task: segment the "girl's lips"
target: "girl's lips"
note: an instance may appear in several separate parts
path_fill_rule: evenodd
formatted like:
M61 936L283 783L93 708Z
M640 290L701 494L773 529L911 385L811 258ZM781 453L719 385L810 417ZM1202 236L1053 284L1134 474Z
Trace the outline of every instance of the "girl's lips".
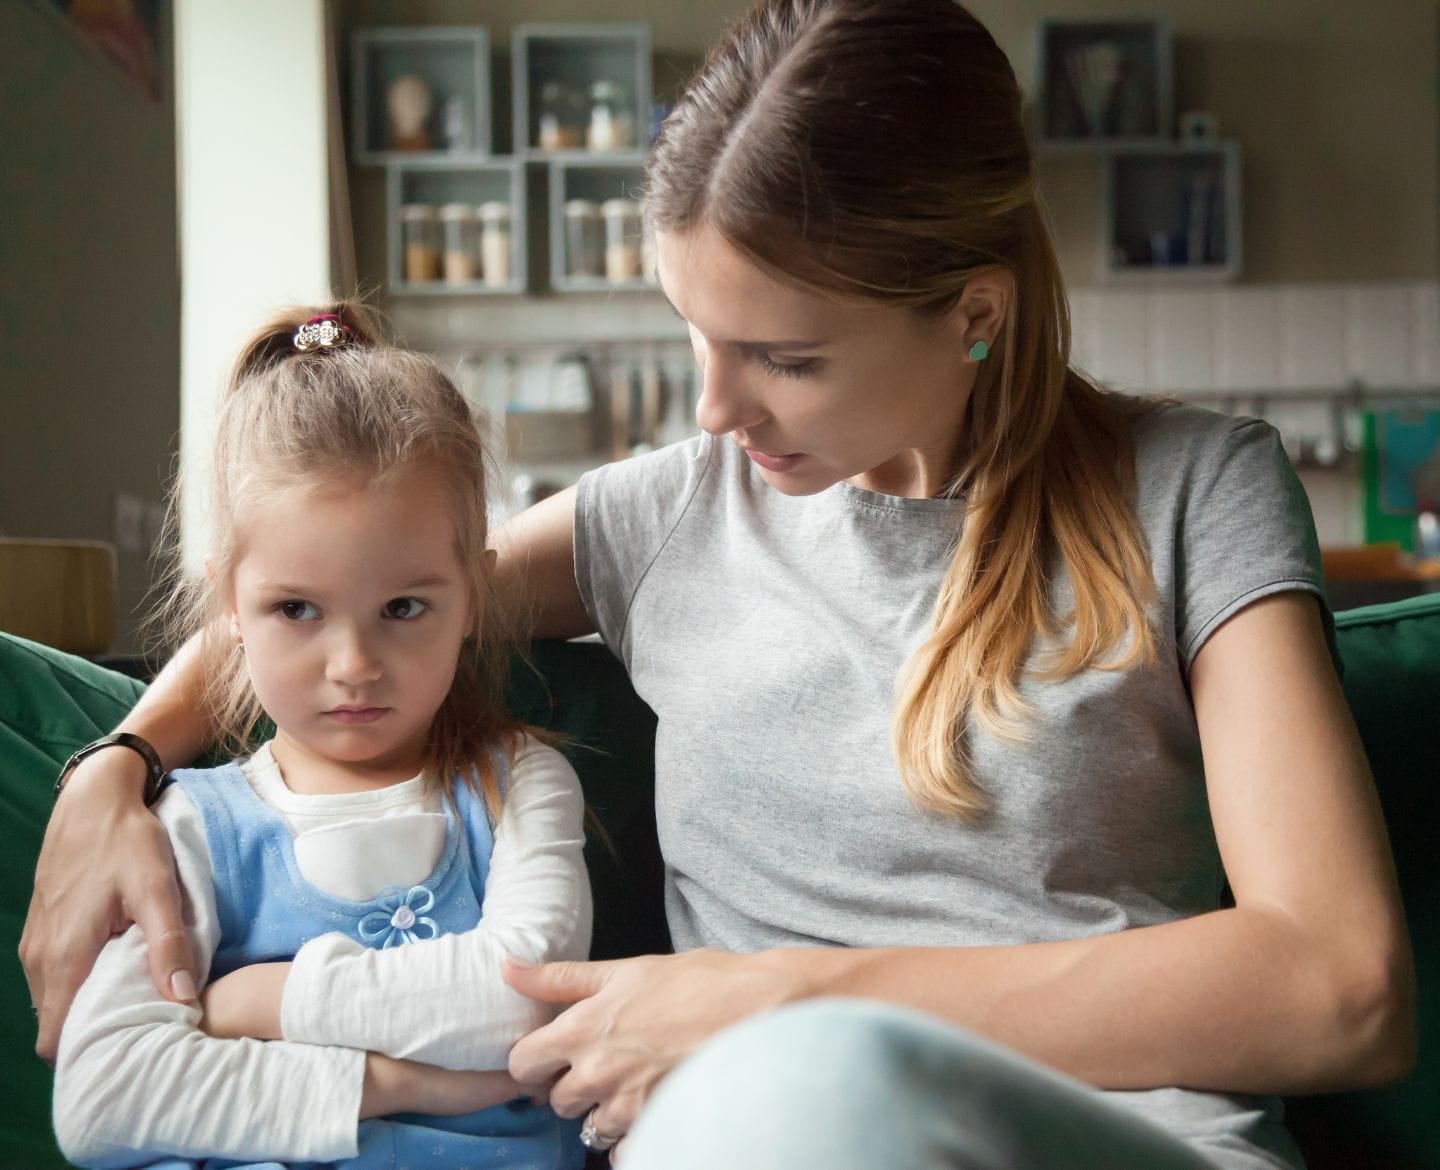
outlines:
M764 469L779 473L792 470L805 456L801 453L797 453L781 455L773 455L750 448L744 448L746 455L755 463Z
M388 708L380 707L347 707L331 709L323 713L326 717L345 725L360 725L372 723L380 718L387 712Z

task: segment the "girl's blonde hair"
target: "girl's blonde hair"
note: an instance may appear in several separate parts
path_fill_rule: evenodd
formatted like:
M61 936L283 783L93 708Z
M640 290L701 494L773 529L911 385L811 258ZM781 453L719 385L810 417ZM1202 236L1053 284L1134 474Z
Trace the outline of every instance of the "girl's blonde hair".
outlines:
M238 753L251 749L263 714L248 678L242 653L220 616L239 553L242 527L249 510L283 493L360 476L375 485L423 475L443 484L475 621L462 644L451 688L435 716L425 748L425 768L450 794L455 775L465 777L496 816L500 806L499 771L492 750L499 746L512 756L524 727L505 712L504 695L515 641L496 597L486 555L489 458L477 420L458 387L430 357L384 344L374 315L359 302L341 301L326 306L285 308L253 334L239 356L221 400L209 480L210 542L206 575L179 575L161 619L174 645L199 630L203 681L202 706L222 747ZM349 332L346 344L299 353L292 342L299 327L313 317L329 314Z
M1052 680L1092 668L1126 670L1155 656L1147 614L1155 592L1146 546L1134 509L1134 454L1129 417L1145 407L1107 393L1070 367L1070 322L1059 266L1039 201L1033 162L1021 119L1021 93L1008 60L979 21L952 0L766 0L716 45L661 130L647 170L647 216L662 231L683 231L706 224L764 271L782 283L831 298L903 307L937 318L954 308L972 274L999 265L1014 276L1014 300L974 385L951 487L968 501L955 555L938 593L931 634L901 669L892 724L892 747L907 794L919 807L970 820L986 808L967 756L965 728L970 719L1004 740L1022 739L1030 709L1018 686L1025 673ZM1057 555L1073 584L1073 608L1056 613L1050 580Z

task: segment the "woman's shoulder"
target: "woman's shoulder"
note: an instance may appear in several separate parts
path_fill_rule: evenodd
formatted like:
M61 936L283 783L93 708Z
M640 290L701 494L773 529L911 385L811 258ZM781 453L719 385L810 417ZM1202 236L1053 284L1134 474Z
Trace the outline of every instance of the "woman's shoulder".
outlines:
M1132 420L1132 432L1138 452L1174 450L1207 450L1225 445L1237 435L1275 433L1273 427L1263 419L1248 416L1227 414L1208 407L1172 398L1144 398L1132 395L1114 395L1116 401Z
M1235 466L1282 468L1287 462L1277 429L1263 419L1224 413L1191 403L1170 399L1143 399L1131 396L1116 396L1122 409L1129 416L1136 460L1136 480L1143 495L1170 489L1179 494L1233 475Z

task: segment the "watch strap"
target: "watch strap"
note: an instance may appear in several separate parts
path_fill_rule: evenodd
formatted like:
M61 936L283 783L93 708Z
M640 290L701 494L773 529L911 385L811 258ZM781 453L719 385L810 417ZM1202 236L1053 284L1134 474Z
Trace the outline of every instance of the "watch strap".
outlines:
M125 747L139 754L146 764L147 774L144 790L144 803L148 807L156 803L165 785L166 772L157 752L144 738L129 732L114 732L82 746L69 757L62 767L53 789L53 798L58 799L75 767L87 757L105 748L113 746Z

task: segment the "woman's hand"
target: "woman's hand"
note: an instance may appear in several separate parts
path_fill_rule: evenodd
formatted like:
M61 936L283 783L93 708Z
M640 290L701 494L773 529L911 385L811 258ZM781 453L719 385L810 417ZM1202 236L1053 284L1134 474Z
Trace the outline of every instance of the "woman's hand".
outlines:
M546 1092L544 1085L523 1085L504 1071L454 1071L410 1061L399 1060L376 1053L367 1053L359 1120L399 1113L421 1113L431 1115L459 1115L490 1107L521 1097L527 1097L539 1104L545 1104Z
M550 1102L560 1116L577 1117L597 1105L594 1121L597 1132L616 1139L627 1133L654 1087L681 1060L712 1034L746 1017L784 1003L797 995L797 981L781 952L744 956L708 949L670 956L648 956L614 961L583 963L556 962L529 968L508 959L503 976L513 989L542 1002L573 1005L554 1021L523 1038L510 1050L509 1072L522 1082L536 1083L558 1076L550 1092Z
M19 949L38 1022L37 1055L53 1065L61 1029L73 998L109 938L137 922L147 940L150 975L161 995L174 1002L196 1001L192 954L184 925L172 851L164 827L141 803L146 766L134 752L118 748L98 752L82 762L70 777L51 817L39 858L32 897Z
M200 997L204 1013L200 1026L209 1035L220 1038L248 1037L265 1040L282 1040L281 1006L285 984L291 964L287 962L271 962L242 967L208 985Z

